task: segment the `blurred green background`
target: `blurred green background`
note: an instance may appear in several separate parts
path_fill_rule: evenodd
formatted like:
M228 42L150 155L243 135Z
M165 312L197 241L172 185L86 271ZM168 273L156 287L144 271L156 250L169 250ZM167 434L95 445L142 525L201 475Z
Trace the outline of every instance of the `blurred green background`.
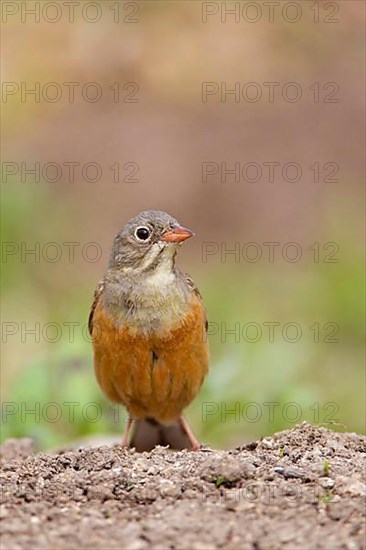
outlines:
M365 428L364 317L364 189L364 107L363 2L339 2L338 23L324 23L325 3L319 2L320 22L315 24L309 2L301 2L303 13L299 21L291 24L278 15L272 24L265 15L255 24L229 18L222 24L219 13L202 23L202 2L138 2L137 23L115 22L108 2L99 2L103 16L94 25L85 21L77 10L73 24L64 16L57 23L21 21L19 13L2 26L3 81L32 86L56 81L64 90L61 99L54 103L15 93L3 103L2 162L15 163L19 170L9 177L9 164L3 168L2 195L2 438L32 436L41 449L122 436L125 414L105 400L94 378L91 346L85 327L94 290L105 270L113 236L130 217L145 209L165 209L197 234L194 240L184 244L177 263L194 278L204 298L210 324L211 371L199 396L186 412L198 436L207 444L228 447L293 426L296 421L307 420L339 429L362 432ZM263 98L257 102L221 100L219 94L202 103L202 82L234 83L263 82L299 83L303 92L302 100L291 104L280 96L272 103ZM257 162L299 163L303 177L297 182L285 181L279 169L272 183L264 176L259 182L220 180L220 174L202 181L203 162L235 164ZM103 171L99 182L84 181L79 166L74 182L70 182L65 168L57 183L22 175L21 162L31 169L37 163L98 163ZM257 262L218 253L204 258L206 242L230 249L253 242L259 246L263 256ZM78 92L73 103L67 101L64 82L99 83L104 96L96 103L85 101ZM334 81L339 86L338 103L314 102L310 86ZM114 102L110 86L135 82L139 87L136 103ZM112 164L137 163L137 182L113 181ZM326 182L323 168L317 183L310 168L314 163L339 165L338 182ZM285 261L280 251L290 242L297 242L303 254L298 262ZM303 333L297 342L288 342L281 332L286 323L297 323ZM243 338L243 328L249 323L257 323L262 332L254 343L253 331ZM270 263L265 242L280 242ZM267 322L279 323L270 342ZM333 342L326 341L335 326L339 328ZM319 261L314 261L314 243L319 243ZM335 262L325 261L335 245ZM315 323L319 323L319 342L314 338ZM241 336L226 333L237 326ZM74 258L67 243L75 243Z

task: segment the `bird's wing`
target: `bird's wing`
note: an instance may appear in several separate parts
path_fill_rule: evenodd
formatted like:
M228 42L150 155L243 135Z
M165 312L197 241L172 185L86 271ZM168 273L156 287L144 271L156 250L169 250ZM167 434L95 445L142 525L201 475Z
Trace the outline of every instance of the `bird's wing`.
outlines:
M102 282L99 282L98 286L94 293L94 297L89 316L88 323L89 331L90 335L92 335L93 323L93 318L96 306L97 306L100 297L104 289L105 284L104 281L100 281Z
M196 285L192 279L188 274L184 273L185 274L182 274L185 281L188 287L197 297L201 303L205 314L205 329L207 333L208 327L208 321L206 311L204 306L202 297Z

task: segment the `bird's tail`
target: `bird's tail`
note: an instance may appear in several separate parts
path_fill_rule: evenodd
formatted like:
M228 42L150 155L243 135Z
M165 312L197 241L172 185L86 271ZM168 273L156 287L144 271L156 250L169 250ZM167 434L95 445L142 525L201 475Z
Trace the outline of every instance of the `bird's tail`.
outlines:
M141 419L133 421L133 432L129 447L134 447L138 452L149 451L153 449L157 445L165 446L169 445L171 449L179 450L192 448L191 442L179 422L177 421L168 425L164 425L153 419Z

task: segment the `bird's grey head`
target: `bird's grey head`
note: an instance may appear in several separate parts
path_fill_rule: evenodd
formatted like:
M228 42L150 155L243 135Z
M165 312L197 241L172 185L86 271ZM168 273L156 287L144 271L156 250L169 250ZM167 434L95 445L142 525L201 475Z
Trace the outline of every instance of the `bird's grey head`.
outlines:
M116 236L113 241L111 257L110 256L109 268L140 273L149 271L161 265L168 267L174 266L174 258L179 244L193 235L193 232L181 226L175 218L162 211L149 210L141 213L129 221L121 231Z

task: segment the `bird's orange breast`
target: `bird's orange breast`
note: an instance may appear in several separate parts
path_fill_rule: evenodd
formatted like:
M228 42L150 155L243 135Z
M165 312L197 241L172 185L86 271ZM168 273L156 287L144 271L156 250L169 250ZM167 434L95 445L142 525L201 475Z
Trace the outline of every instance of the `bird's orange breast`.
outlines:
M184 408L191 402L198 392L208 370L208 351L205 333L205 313L199 298L193 300L189 313L185 315L180 324L171 331L158 336L139 336L127 326L119 327L103 307L100 300L94 311L92 336L94 352L94 363L97 379L102 389L109 398L124 405L134 418L150 417L167 423L179 416Z

